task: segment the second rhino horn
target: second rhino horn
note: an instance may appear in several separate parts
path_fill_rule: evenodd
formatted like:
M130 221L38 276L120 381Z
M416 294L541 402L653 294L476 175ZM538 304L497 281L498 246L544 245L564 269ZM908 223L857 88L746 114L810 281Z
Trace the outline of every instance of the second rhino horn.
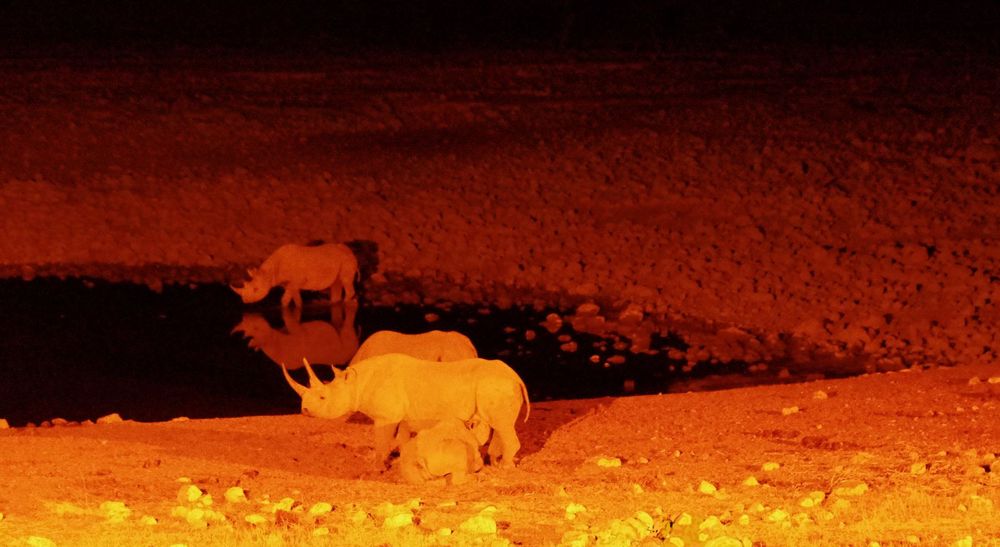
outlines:
M303 358L303 362L307 372L309 381L309 388L316 386L322 385L322 381L318 377L314 371L306 358Z

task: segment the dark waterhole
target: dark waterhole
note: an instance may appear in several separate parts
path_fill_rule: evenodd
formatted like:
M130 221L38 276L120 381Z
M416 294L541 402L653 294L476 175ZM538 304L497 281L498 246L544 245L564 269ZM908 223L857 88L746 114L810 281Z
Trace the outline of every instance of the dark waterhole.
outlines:
M304 352L319 363L344 362L354 353L351 345L380 329L414 333L432 329L457 330L471 337L482 357L503 359L523 377L533 401L670 391L671 383L711 374L743 372L742 364L699 366L686 373L677 372L682 363L669 360L664 352L635 354L614 348L612 340L573 331L568 323L553 334L540 325L552 310L455 305L383 307L362 303L356 307L356 335L350 331L351 308L308 303L300 318L279 311L274 293L260 306L246 307L223 285L168 286L159 294L137 285L46 278L32 281L0 280L0 416L16 426L60 418L80 421L118 412L123 418L153 422L185 415L192 418L297 413L298 401L272 358ZM678 340L654 335L651 348L684 347ZM568 334L579 348L574 353L561 350ZM624 363L607 363L614 356L624 356ZM231 332L238 326L253 339ZM292 373L304 381L302 369ZM537 335L529 341L528 329Z

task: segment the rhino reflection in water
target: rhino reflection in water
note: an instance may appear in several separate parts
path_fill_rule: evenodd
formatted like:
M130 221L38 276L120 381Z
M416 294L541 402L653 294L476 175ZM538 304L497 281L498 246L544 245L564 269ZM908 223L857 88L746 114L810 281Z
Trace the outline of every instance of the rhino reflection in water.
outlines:
M356 301L346 301L331 306L331 322L321 320L301 321L301 309L281 309L285 327L280 329L272 327L262 315L255 313L244 313L242 321L233 329L233 333L242 332L248 339L248 347L261 351L277 364L285 363L294 368L301 368L304 359L317 363L340 364L347 363L360 347L355 324L355 317L358 305Z

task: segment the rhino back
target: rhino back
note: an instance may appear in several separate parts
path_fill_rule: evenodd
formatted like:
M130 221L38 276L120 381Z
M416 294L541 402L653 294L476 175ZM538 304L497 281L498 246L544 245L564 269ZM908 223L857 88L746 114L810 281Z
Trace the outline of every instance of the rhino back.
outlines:
M467 337L458 332L437 330L416 334L406 334L389 330L383 330L372 334L361 346L350 362L355 363L376 356L391 353L402 353L422 360L433 361L453 361L478 357L475 348Z
M337 278L342 268L349 265L354 256L345 246L338 244L329 244L313 247L290 244L281 247L268 259L275 285L294 284L305 290L320 290L331 286Z
M478 353L474 345L468 337L461 333L454 331L442 332L444 331L433 331L438 333L441 338L441 351L439 357L440 361L451 361L476 358L478 357Z
M530 405L525 384L518 374L508 365L502 361L477 359L477 376L479 380L477 390L477 403L482 411L497 410L499 406L516 413L523 402L525 406L525 420L530 412Z
M438 420L454 418L464 421L471 420L476 408L477 387L480 381L477 364L473 360L439 363L422 360L403 354L385 354L368 359L351 366L358 376L358 409L373 418L379 417L394 420Z

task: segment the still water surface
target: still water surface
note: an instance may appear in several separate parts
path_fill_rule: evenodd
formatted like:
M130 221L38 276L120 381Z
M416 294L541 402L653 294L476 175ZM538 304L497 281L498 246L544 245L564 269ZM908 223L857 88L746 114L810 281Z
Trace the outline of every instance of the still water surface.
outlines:
M57 418L80 421L118 412L123 418L149 422L183 416L192 418L295 413L299 401L283 379L276 361L299 364L303 355L315 363L346 363L366 336L383 328L411 333L436 329L461 331L472 339L482 357L504 359L523 377L533 401L668 391L681 374L663 352L636 354L614 348L613 340L573 331L568 323L554 334L541 326L548 314L560 310L509 309L443 304L439 306L332 306L313 300L299 315L280 312L274 293L260 306L246 306L224 285L167 286L160 294L138 285L44 278L31 281L0 280L0 416L16 426ZM652 349L684 346L678 341L654 335ZM741 364L712 366L711 372L739 372ZM573 353L560 348L568 335L580 348ZM707 365L683 375L687 378L708 373ZM610 365L606 360L617 355L625 358L624 363ZM301 369L292 373L304 380Z

